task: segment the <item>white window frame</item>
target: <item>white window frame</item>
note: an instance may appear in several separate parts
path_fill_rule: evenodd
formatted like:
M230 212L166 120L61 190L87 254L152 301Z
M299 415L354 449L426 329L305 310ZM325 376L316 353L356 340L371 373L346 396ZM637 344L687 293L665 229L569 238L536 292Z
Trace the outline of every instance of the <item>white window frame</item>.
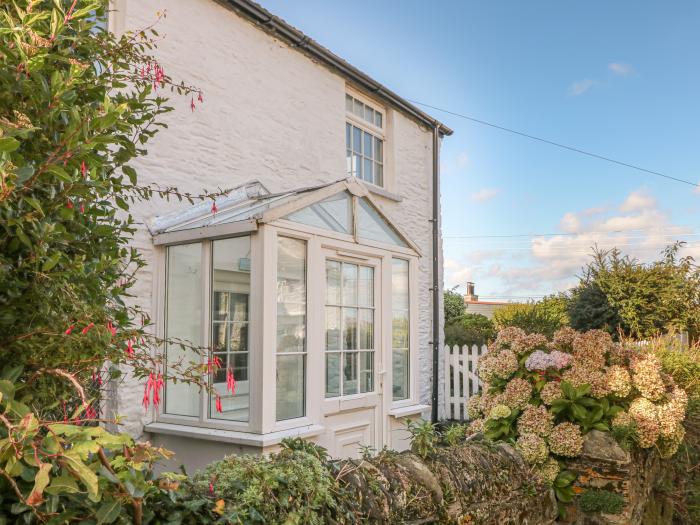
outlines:
M345 115L345 126L349 124L358 128L382 141L382 184L376 184L376 168L373 168L373 181L368 181L363 178L356 177L358 180L372 186L386 190L389 190L388 177L387 126L388 126L387 117L387 111L382 105L372 100L352 89L347 88L345 94L344 101ZM356 115L347 109L345 100L348 96L368 106L375 112L381 114L382 118L382 128ZM347 164L347 143L345 144L346 155L344 156L346 164L346 174L351 177ZM344 127L344 138L346 132Z

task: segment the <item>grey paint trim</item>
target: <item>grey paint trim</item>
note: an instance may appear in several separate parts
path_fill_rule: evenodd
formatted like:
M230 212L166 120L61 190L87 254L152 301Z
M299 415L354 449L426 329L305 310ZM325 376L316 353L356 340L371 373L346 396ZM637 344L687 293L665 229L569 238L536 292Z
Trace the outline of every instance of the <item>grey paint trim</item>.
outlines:
M431 128L438 128L440 135L452 135L453 131L437 120L421 110L324 47L302 32L268 11L258 4L249 0L218 0L259 25L267 32L278 36L288 41L295 47L337 71L342 75L370 93L421 122Z
M189 229L163 233L153 236L153 245L170 245L187 243L205 239L209 240L226 237L237 234L255 231L258 229L257 221L252 220L247 221L242 221L220 224L212 226L206 226Z

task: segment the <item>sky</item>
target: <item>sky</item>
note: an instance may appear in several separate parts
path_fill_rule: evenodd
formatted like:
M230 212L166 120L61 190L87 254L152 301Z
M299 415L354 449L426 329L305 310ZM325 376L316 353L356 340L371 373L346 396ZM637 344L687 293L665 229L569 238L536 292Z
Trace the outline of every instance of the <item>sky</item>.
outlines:
M504 1L417 1L260 0L265 7L404 97L699 184L700 174L700 2L604 1L564 2L560 0ZM683 253L700 257L700 189L484 126L434 109L423 108L455 131L442 145L442 204L446 287L463 291L466 281L474 281L481 299L515 301L534 299L573 287L595 244L602 248L616 247L645 262L657 258L665 245L680 239L688 243Z

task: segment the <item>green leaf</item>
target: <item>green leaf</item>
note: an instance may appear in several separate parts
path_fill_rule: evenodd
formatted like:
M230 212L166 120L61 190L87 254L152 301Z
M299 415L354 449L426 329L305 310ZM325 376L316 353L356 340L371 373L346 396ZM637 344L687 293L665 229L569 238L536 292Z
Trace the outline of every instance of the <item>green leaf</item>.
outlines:
M54 495L65 494L72 494L80 492L80 489L75 479L71 476L67 474L62 474L54 478L53 478L50 485L45 490L46 493Z
M2 137L0 140L0 152L10 152L15 151L19 147L20 143L19 141L12 137Z
M606 423L602 422L597 422L592 425L592 429L593 428L600 431L606 432L611 431L609 427Z
M49 483L50 479L50 473L53 466L49 463L43 463L39 468L39 470L36 474L33 488L28 498L28 501L40 501L44 490Z
M122 505L116 500L110 500L104 502L100 507L95 515L97 520L96 525L113 523L117 518L120 514L122 509Z
M77 457L67 454L62 456L67 468L73 472L87 488L88 494L93 501L98 500L99 491L98 480L94 472L87 467L79 457Z
M26 202L33 208L43 215L44 215L43 209L40 204L38 200L32 197L27 196L22 199Z
M15 389L14 384L10 381L3 378L0 382L0 394L2 394L3 398L6 402L14 398Z
M60 259L62 254L60 252L56 252L46 260L42 266L42 272L47 272L54 268Z
M567 398L571 399L575 399L576 397L576 392L572 385L567 381L562 381L561 383L561 387L562 391Z
M61 167L57 165L51 165L46 167L46 171L54 175L65 182L72 182L71 176Z
M572 404L571 407L571 412L574 418L578 420L584 420L588 418L588 412L585 408L580 405L576 404Z

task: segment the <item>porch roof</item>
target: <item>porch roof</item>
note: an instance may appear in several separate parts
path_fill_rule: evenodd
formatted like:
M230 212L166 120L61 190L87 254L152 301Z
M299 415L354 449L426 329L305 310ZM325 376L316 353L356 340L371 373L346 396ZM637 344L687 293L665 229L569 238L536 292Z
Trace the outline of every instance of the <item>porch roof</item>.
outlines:
M420 254L420 250L413 242L381 209L371 196L367 188L354 177L349 177L329 183L299 188L273 194L259 181L249 182L235 188L227 196L202 202L172 213L152 218L147 224L155 244L171 244L199 238L214 238L256 230L259 223L267 223L286 218L295 212L306 208L344 192L362 199L369 204L379 221L383 221L398 241Z

